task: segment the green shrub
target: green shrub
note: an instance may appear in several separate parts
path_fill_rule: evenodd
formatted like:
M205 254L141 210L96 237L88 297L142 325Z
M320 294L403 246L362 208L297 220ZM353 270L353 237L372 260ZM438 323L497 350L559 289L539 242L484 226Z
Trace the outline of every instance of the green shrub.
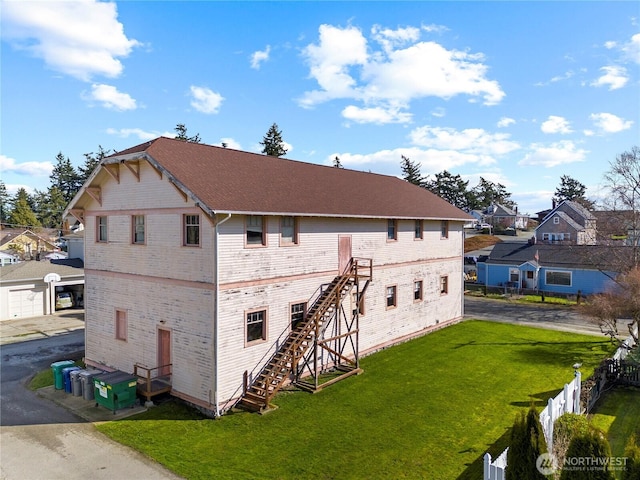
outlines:
M554 424L553 445L553 454L559 467L563 464L569 445L573 437L577 435L582 435L587 433L590 427L589 422L586 416L573 413L566 413L559 417Z
M636 440L636 435L632 435L625 449L626 467L622 474L622 480L640 480L640 439Z
M566 454L562 472L560 478L562 480L615 480L615 476L610 470L606 460L611 459L611 451L609 443L604 432L594 427L590 427L586 432L579 433L575 435L569 444ZM589 461L590 459L592 463L584 463Z
M540 473L536 466L536 462L540 454L546 452L546 446L544 437L537 410L532 406L526 414L522 411L517 414L511 433L511 439L507 457L506 480L544 480L546 477Z

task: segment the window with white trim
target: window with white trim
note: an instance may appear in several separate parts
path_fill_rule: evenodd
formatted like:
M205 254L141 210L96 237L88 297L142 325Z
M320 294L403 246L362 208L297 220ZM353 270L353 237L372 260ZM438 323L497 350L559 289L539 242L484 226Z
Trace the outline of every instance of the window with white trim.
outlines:
M145 244L145 215L132 215L132 243L137 244Z
M200 246L200 215L183 215L184 237L184 246Z
M418 302L423 300L423 281L421 280L419 281L414 281L414 287L413 291L414 301Z
M415 220L414 225L414 239L419 240L419 239L423 239L423 221L421 220Z
M97 216L96 219L97 233L96 237L98 242L108 242L108 224L106 216Z
M246 245L266 245L265 238L264 217L255 215L248 215L246 218Z
M246 344L262 341L266 340L266 310L257 310L257 311L246 312Z
M387 225L387 240L389 241L393 241L397 240L397 220L393 219L389 219Z
M449 235L449 222L445 220L441 221L441 238L443 239L447 239Z
M393 285L395 286L390 286L386 287L386 308L393 308L397 306L397 286Z
M281 219L281 244L298 244L297 231L297 222L295 217L291 216L283 216Z

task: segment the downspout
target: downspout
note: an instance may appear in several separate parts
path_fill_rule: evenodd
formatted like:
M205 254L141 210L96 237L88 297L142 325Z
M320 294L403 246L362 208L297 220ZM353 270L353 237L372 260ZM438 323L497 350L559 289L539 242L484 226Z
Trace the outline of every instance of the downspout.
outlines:
M214 391L215 413L215 417L220 417L219 398L218 392L219 388L218 355L219 335L219 295L220 291L219 284L219 226L231 218L231 213L228 213L226 217L220 221L215 223L214 229L215 231L214 237L215 243L214 262L215 280L215 297L214 320L213 343L214 380Z

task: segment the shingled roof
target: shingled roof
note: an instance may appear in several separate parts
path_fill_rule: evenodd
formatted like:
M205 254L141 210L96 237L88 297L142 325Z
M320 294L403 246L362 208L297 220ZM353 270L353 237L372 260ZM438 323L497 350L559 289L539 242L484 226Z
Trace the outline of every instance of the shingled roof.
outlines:
M440 219L466 221L473 219L469 215L430 192L396 177L319 165L225 148L161 137L117 153L102 161L108 163L144 158L166 175L179 188L201 205L216 213L260 214L374 218Z

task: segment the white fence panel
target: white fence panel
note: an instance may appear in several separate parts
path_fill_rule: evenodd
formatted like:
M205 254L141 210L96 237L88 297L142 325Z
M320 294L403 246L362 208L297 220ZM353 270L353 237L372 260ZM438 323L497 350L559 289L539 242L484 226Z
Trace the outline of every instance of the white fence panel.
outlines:
M635 345L635 341L633 336L629 336L623 343L623 345L617 349L613 357L614 360L624 360L628 354L630 349ZM639 330L635 326L635 334L637 335Z
M487 452L484 456L484 472L483 476L484 480L505 480L505 473L507 462L507 457L508 447L495 459L492 463L492 456Z

